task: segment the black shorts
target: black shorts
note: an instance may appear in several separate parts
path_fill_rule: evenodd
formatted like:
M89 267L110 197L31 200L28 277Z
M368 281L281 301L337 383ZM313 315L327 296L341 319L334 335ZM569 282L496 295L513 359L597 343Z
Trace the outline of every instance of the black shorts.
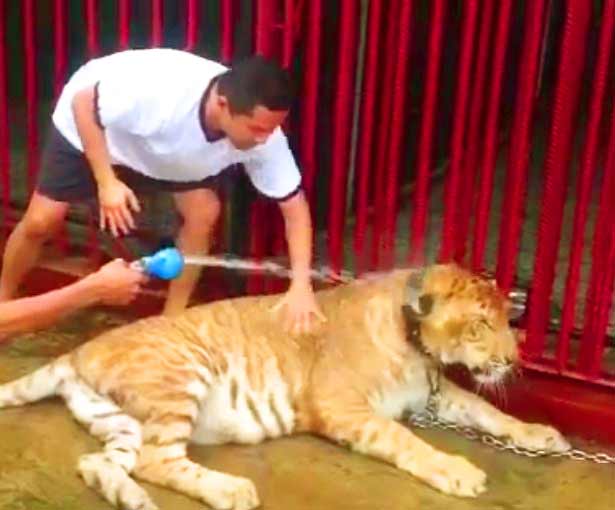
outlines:
M84 154L70 144L56 128L52 125L42 157L42 163L38 178L37 192L56 201L69 202L88 201L97 197L97 187L89 164ZM179 192L207 188L215 191L221 186L221 174L198 181L183 182L169 181L151 178L124 166L114 164L113 168L118 178L134 191L137 195L154 193L162 191L169 192Z

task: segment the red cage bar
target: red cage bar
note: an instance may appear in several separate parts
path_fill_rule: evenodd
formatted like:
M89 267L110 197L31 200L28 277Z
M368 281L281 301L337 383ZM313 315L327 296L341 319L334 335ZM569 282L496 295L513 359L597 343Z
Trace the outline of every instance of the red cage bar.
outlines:
M316 140L318 117L318 90L321 40L321 0L313 0L309 2L307 17L307 25L305 29L305 44L303 72L301 112L301 122L299 127L301 143L300 148L300 161L303 175L302 182L308 201L314 206L313 188L317 172L316 149L317 144Z
M334 272L339 272L343 266L343 242L344 236L347 178L349 159L350 137L352 121L352 100L355 82L354 77L356 58L357 19L358 9L357 3L352 0L342 0L340 7L340 29L336 84L336 92L332 112L334 120L332 138L332 159L329 200L328 231L328 242L330 262Z
M473 244L471 266L475 271L482 271L488 230L489 211L491 207L495 167L498 150L498 133L503 79L505 70L511 20L512 6L512 0L501 0L499 8L499 13L496 27L492 68L492 81L488 96L488 100L485 123L484 150L480 167L478 188L479 187L473 234Z
M416 169L415 190L412 200L412 213L410 227L410 238L408 258L411 264L416 265L423 264L425 257L425 239L427 228L427 216L429 200L429 192L433 161L432 155L437 108L438 92L441 70L441 62L443 39L446 17L446 0L435 0L432 4L429 38L427 50L427 68L423 94L422 115Z
M100 54L99 29L99 5L98 0L85 0L85 16L86 26L87 48L87 55L89 59L97 56Z
M468 243L468 234L475 204L476 177L478 172L479 151L483 148L483 112L485 108L487 96L485 90L488 61L492 45L492 31L494 14L496 6L496 2L485 2L480 17L480 26L477 44L477 52L468 120L468 129L467 138L465 143L466 149L462 165L463 171L460 181L460 201L458 209L455 246L454 250L457 260L464 260Z
M163 39L163 9L164 9L162 0L151 0L151 38L150 45L153 47L158 47L162 45Z
M34 0L24 0L22 7L24 55L26 110L27 162L27 168L28 190L30 194L33 189L38 169L39 157L38 109L38 93L36 65L36 17L35 4Z
M193 51L196 47L198 43L199 37L200 11L198 0L186 0L185 13L185 45L184 49L188 51Z
M391 93L394 107L391 113L390 135L388 155L386 163L387 173L384 192L383 227L383 266L390 269L394 264L394 249L398 209L397 204L399 185L399 177L404 129L404 121L406 116L407 80L409 62L411 27L413 2L409 0L401 0L398 22L398 37L397 44L395 77Z
M545 0L534 0L526 4L523 45L518 68L517 85L517 93L510 141L505 188L506 193L502 204L496 276L499 284L507 292L512 286L516 269L517 254L519 249L522 222L524 215L524 201L526 193L532 130L532 125L539 71L539 65L543 39L545 9L546 5Z
M459 213L460 195L463 165L464 144L468 111L468 104L470 89L471 72L473 61L473 52L479 5L478 0L468 0L464 5L464 18L461 39L457 87L455 99L455 108L451 140L451 161L445 186L444 211L441 250L439 256L440 260L447 261L453 258L458 261L461 254L455 251L458 237L457 228L459 220Z
M376 213L383 210L385 198L384 193L387 170L386 163L388 157L389 141L389 136L388 126L390 126L393 107L392 95L389 91L393 90L395 75L395 58L382 58L381 63L381 80L379 86L379 101L378 105L380 116L380 125L388 128L377 130L375 143L376 151L373 157L374 175L374 189L372 193L372 206L374 212L371 216L372 220L371 237L371 269L379 268L380 264L382 236L382 215ZM391 0L386 21L386 26L383 55L392 55L396 53L397 46L400 0Z
M615 29L615 0L606 0L603 7L601 28L596 66L594 76L586 135L577 181L577 195L575 207L573 232L572 236L564 303L557 350L557 363L559 369L564 369L568 363L570 343L570 335L574 327L577 295L580 278L581 262L583 253L584 235L588 216L593 181L598 160L598 154L603 114L613 42L613 33Z
M591 4L572 0L567 3L566 21L562 40L557 82L554 99L552 123L544 169L543 190L540 216L539 220L532 289L528 301L527 340L524 347L526 355L533 358L541 355L544 349L546 328L549 318L550 297L555 276L555 267L561 232L574 131L576 126L576 115L579 102L584 69L586 44L591 13Z
M221 23L222 27L221 32L221 53L223 62L230 62L232 58L234 45L233 40L234 7L233 0L222 0L221 7Z
M382 0L375 0L369 3L367 35L362 96L360 126L356 172L354 248L359 273L367 269L365 257L365 244L370 201L370 184L373 180L372 149L372 141L376 131L375 127L376 112L379 58L379 45L381 30L383 7Z
M118 0L117 4L118 18L118 48L121 50L127 49L130 45L130 32L131 10L131 0Z

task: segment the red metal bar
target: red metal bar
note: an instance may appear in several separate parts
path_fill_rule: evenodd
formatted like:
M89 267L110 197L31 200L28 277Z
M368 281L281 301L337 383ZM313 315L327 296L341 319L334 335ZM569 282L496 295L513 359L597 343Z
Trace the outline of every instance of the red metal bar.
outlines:
M186 0L185 8L186 26L185 32L186 30L185 50L192 51L197 47L199 39L200 11L199 2L196 0Z
M475 204L476 190L475 183L479 161L479 154L484 144L482 129L484 128L483 119L483 113L486 103L485 85L487 72L488 60L493 44L491 40L496 2L486 1L482 10L477 47L477 52L473 83L473 87L468 124L468 132L465 144L467 148L463 162L463 170L460 181L462 199L459 204L459 210L456 228L455 259L460 261L465 258L468 242L467 238L471 219Z
M275 12L272 0L258 0L256 6L256 18L254 39L255 53L261 55L272 58L274 49L273 38L273 24ZM256 200L250 207L250 237L249 246L250 256L256 259L260 259L265 255L267 243L267 238L270 233L270 228L262 228L267 224L265 220L266 217L267 205L260 200ZM262 276L254 274L249 277L247 281L247 287L248 293L261 293L265 291L265 282Z
M54 98L56 101L62 90L66 78L67 70L68 47L67 46L67 9L66 0L54 0L53 22L54 28L54 79L53 83L54 91ZM57 237L57 245L61 253L66 254L69 249L69 241L65 223L63 225L61 231Z
M461 39L460 55L457 87L455 101L455 109L451 140L451 161L445 186L444 199L445 205L444 210L442 236L439 259L446 262L452 258L458 259L458 255L455 251L457 236L456 228L458 220L460 195L463 164L464 146L470 89L474 42L479 8L479 0L468 0L464 5L464 18Z
M153 47L158 47L162 45L163 39L163 4L162 0L151 0L151 38L150 45Z
M99 35L99 17L98 0L85 0L85 14L86 22L87 44L87 50L88 58L93 58L100 54Z
M230 62L233 54L233 46L234 10L233 0L222 0L221 9L221 53L223 62Z
M27 149L28 153L27 162L27 180L29 193L32 192L35 182L38 169L39 159L38 107L38 94L36 64L36 34L35 30L36 22L36 17L35 4L34 0L24 0L22 4L23 14L23 26L25 69L26 117Z
M383 239L382 245L384 256L384 266L390 269L394 263L394 253L396 222L398 209L397 204L399 185L399 176L404 128L404 120L406 115L407 77L409 63L411 27L413 2L409 0L401 0L398 22L399 26L399 33L397 45L396 66L394 85L392 91L394 108L391 117L390 132L390 143L386 165L388 170L385 191L385 196Z
M303 186L309 202L314 205L313 189L317 171L316 152L316 141L318 114L318 94L321 28L321 0L313 0L309 4L305 29L305 52L304 56L302 94L300 132L300 157L303 174Z
M361 128L359 134L357 165L355 177L357 184L355 196L356 204L354 238L354 249L359 274L367 269L364 258L365 252L365 242L368 217L369 197L370 193L369 188L373 176L372 167L372 146L376 125L375 116L378 81L379 53L379 47L381 32L383 5L381 0L373 0L369 5L367 35L363 81L361 113Z
M371 244L371 269L380 268L381 243L382 231L382 215L377 213L383 210L385 198L384 194L387 170L386 166L389 146L388 126L390 126L393 108L392 95L388 92L393 88L395 76L395 59L386 57L381 60L383 68L381 72L380 102L378 106L380 115L380 125L388 128L380 128L377 133L375 158L373 162L374 170L374 189L372 193L372 218L371 233L372 237ZM398 33L398 17L400 5L400 0L392 0L388 5L388 11L387 28L383 53L388 56L396 53Z
M67 11L66 0L54 0L54 47L55 51L54 68L54 97L57 98L62 90L66 78L68 50L67 45Z
M294 5L296 0L284 0L284 30L283 35L282 58L282 64L284 68L288 68L291 64L293 55L295 32L295 12Z
M499 285L507 292L513 284L519 247L524 204L527 186L527 177L531 144L532 126L541 50L543 43L545 0L534 0L526 4L524 41L520 61L515 110L508 159L506 181L499 235L498 259L496 272Z
M118 0L117 6L118 12L118 46L120 50L127 49L130 45L130 31L131 9L131 0Z
M524 345L525 353L528 357L537 357L543 352L546 329L549 318L549 307L561 230L574 131L584 68L586 43L591 15L591 5L585 2L578 2L572 0L567 3L567 8L554 101L551 133L544 168L543 195L539 222L532 291L529 296L528 311L527 340Z
M489 93L485 124L484 151L479 178L479 189L473 236L473 245L471 267L476 271L483 271L484 255L488 229L488 217L492 199L494 175L498 149L498 128L503 79L505 70L512 11L512 0L501 0L495 35L494 51L492 67L492 83Z
M343 264L344 221L346 201L347 176L349 160L350 139L352 119L352 101L354 92L355 76L357 25L358 4L353 0L342 0L340 6L340 34L338 52L337 77L333 109L332 160L330 194L329 192L328 241L329 255L332 268L335 272L341 271Z
M412 210L410 226L410 238L408 258L409 262L414 265L419 265L424 262L425 248L425 237L427 229L427 215L429 199L429 189L432 166L432 151L433 147L441 66L441 60L444 26L446 14L446 2L442 0L434 0L432 4L431 16L427 54L427 66L422 107L422 113L419 143L418 147L415 189L412 201Z
M608 144L607 156L602 181L598 213L596 218L592 248L592 265L589 285L586 296L584 328L578 361L578 368L592 376L596 376L596 370L599 365L603 349L603 341L606 330L606 322L602 316L607 317L611 302L612 286L612 278L609 265L614 263L611 252L613 248L613 224L615 217L613 210L613 201L615 197L615 109L613 109L611 117L610 134Z
M8 235L12 217L10 209L11 188L10 171L10 143L8 109L7 72L6 51L6 9L5 0L0 0L0 182L2 185L2 206L3 218L2 229L4 237Z
M275 41L273 28L275 24L275 6L273 0L257 0L256 5L256 19L255 42L255 49L256 53L262 55L270 57L274 56L275 50Z
M598 152L600 141L600 132L607 86L608 76L615 25L615 0L606 0L603 6L601 29L588 119L586 137L577 178L577 197L575 207L573 232L570 247L570 253L564 303L557 349L557 360L559 369L565 368L568 363L570 334L574 327L576 303L584 241L584 236L589 209L593 181L598 160Z

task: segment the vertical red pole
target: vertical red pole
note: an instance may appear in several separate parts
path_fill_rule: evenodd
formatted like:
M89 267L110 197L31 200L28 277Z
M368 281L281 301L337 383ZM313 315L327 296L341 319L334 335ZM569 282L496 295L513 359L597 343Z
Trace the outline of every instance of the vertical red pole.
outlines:
M480 149L484 146L484 142L482 130L484 126L483 122L483 112L486 101L485 86L488 62L492 46L492 32L496 2L487 1L483 3L477 47L477 52L473 83L473 89L469 113L467 138L465 143L466 151L463 160L463 170L460 181L461 199L459 205L456 231L455 256L456 260L461 261L465 259L470 221L475 205L474 199L476 195L475 188Z
M371 269L380 267L382 228L383 217L378 213L384 209L384 194L387 171L386 162L388 158L389 140L388 126L390 126L393 108L392 95L387 92L393 89L395 76L395 59L384 57L382 61L381 81L380 90L387 93L381 93L379 108L379 125L388 127L379 129L377 139L375 143L376 147L374 166L375 171L374 178L374 187L372 203L372 210ZM388 6L387 30L384 45L384 56L395 54L397 47L399 10L400 6L400 0L392 0Z
M273 0L258 0L256 4L256 21L254 42L255 46L255 52L260 55L271 57L274 49L272 33L275 13L274 9ZM265 221L266 207L262 200L258 199L250 206L250 254L253 258L260 259L265 255L266 249L266 237L269 233L269 229L265 230L263 227L266 223ZM248 293L254 294L261 293L265 290L263 277L255 274L248 277L247 287Z
M356 194L356 205L354 237L354 250L359 274L367 269L365 262L365 242L367 226L370 189L370 183L373 179L372 164L372 143L376 132L375 115L378 81L379 51L383 6L381 0L374 0L369 3L368 21L361 110L361 128L359 132L357 163L355 178L357 183Z
M605 0L603 7L601 29L591 98L585 143L581 157L579 172L577 178L577 197L575 207L573 232L570 244L570 253L563 310L562 315L557 353L557 361L559 369L564 369L568 361L569 351L570 334L574 326L576 304L584 241L584 237L595 170L598 163L598 152L600 141L600 129L603 116L604 102L606 93L613 40L613 33L615 29L615 0ZM608 164L605 171L613 171ZM614 139L610 148L615 148Z
M151 39L150 43L151 47L158 47L162 45L163 37L163 5L162 0L151 0Z
M68 50L67 45L67 17L66 0L54 0L54 46L55 50L54 69L54 98L58 98L62 89L66 79Z
M321 0L311 0L308 5L307 21L305 28L305 48L303 74L300 130L300 159L303 176L302 183L308 200L313 207L314 197L313 188L317 172L316 153L317 139L316 141L318 114L318 91L321 38Z
M53 22L54 28L54 78L53 82L54 94L54 100L57 100L61 92L66 79L68 50L67 45L67 11L66 0L54 0ZM67 254L69 246L68 234L64 224L57 238L58 247L62 253Z
M117 7L118 5L118 46L120 50L126 50L130 45L130 30L131 8L130 10L131 0L118 0Z
M233 50L233 39L234 17L233 0L222 0L221 11L221 22L222 26L221 35L221 53L223 62L227 63L232 60Z
M6 9L5 0L0 0L0 182L2 186L2 200L3 222L2 228L4 236L8 235L12 219L12 215L10 209L11 185L10 174L10 143L8 113L7 68L6 57Z
M389 151L386 166L388 170L387 179L385 190L383 241L384 264L388 269L394 265L394 251L396 222L398 209L397 204L397 198L399 187L399 175L406 108L408 62L411 28L412 9L413 5L411 0L401 0L398 23L397 61L394 84L392 91L394 105L391 116Z
M186 28L185 51L193 51L198 44L199 36L200 12L198 0L186 0L185 8L186 24Z
M357 22L358 4L353 0L342 0L340 7L340 37L339 42L336 86L333 109L332 162L329 201L328 234L328 246L332 269L336 272L342 270L343 260L344 222L348 165L349 161L350 138L352 119L352 100L354 92L355 78Z
M544 171L542 206L539 220L532 292L529 297L528 310L528 335L525 344L526 354L530 357L539 357L544 347L546 328L549 318L549 304L554 277L563 216L568 176L568 169L572 153L572 145L584 68L586 43L592 9L591 4L569 0L567 4L567 8L554 101L552 124Z
M35 184L36 176L38 170L39 160L38 106L38 94L36 64L36 17L35 4L34 0L24 0L22 4L23 12L23 27L25 67L26 113L27 149L28 153L27 162L27 167L28 191L31 193Z
M585 313L585 322L578 360L578 368L590 376L596 376L600 366L604 337L608 321L608 314L611 302L613 289L613 282L612 267L615 263L612 251L615 247L615 243L613 237L615 233L615 213L613 209L613 200L615 200L615 108L611 115L610 134L608 144L606 161L601 186L599 206L594 229L592 248L592 265L589 285L586 296Z
M538 78L544 26L545 0L534 0L526 4L524 41L520 61L515 108L507 167L507 173L499 236L497 275L499 285L507 292L513 283L520 240L521 228L527 184L527 177L531 144L532 124Z
M484 255L488 230L488 218L491 205L495 167L498 149L498 137L499 117L503 79L505 70L512 11L512 0L503 0L499 3L500 9L496 27L492 69L492 82L488 97L484 143L484 152L479 177L479 188L474 226L472 258L471 265L473 270L478 272L483 270Z
M255 42L255 49L257 54L269 57L273 56L275 44L274 43L273 30L275 22L275 0L256 0L256 19Z
M460 56L457 87L455 99L455 109L451 140L451 161L445 186L444 201L445 201L442 237L439 259L446 262L452 258L458 259L459 254L455 252L458 218L463 166L464 147L470 88L474 43L479 7L479 0L467 0L464 4L464 19L461 38Z
M422 114L417 159L416 187L412 202L412 211L410 227L410 238L408 258L409 262L415 266L424 263L425 237L427 229L427 214L429 199L429 185L432 167L432 155L437 108L438 92L440 77L443 36L446 13L446 0L433 0L432 5L427 54L427 66L422 107Z
M99 35L99 19L98 0L85 0L86 34L87 32L87 50L88 58L93 58L100 54Z
M292 62L295 36L295 27L294 4L296 0L284 0L284 28L283 35L282 58L282 64L284 68L289 68Z

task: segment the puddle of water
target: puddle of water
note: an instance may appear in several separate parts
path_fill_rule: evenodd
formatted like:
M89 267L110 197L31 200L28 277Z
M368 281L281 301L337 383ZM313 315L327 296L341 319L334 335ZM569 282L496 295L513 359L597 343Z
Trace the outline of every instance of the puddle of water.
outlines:
M546 509L571 510L609 510L615 507L615 466L558 459L529 459L502 452L466 440L452 433L437 431L416 431L423 437L447 452L464 455L488 473L488 492L475 500L463 500L442 495L393 467L309 436L289 437L254 446L190 447L191 459L213 469L248 477L254 481L266 510L402 510L470 510L542 510ZM113 508L82 483L75 470L77 459L81 454L98 450L100 444L76 424L60 400L50 400L23 408L0 410L0 510L100 510ZM29 372L102 330L122 322L121 318L97 312L79 315L57 327L36 335L23 335L10 345L0 346L0 381L7 381ZM202 504L169 490L143 484L161 509L191 510L202 509ZM583 448L587 443L573 441ZM596 451L596 444L588 448Z

